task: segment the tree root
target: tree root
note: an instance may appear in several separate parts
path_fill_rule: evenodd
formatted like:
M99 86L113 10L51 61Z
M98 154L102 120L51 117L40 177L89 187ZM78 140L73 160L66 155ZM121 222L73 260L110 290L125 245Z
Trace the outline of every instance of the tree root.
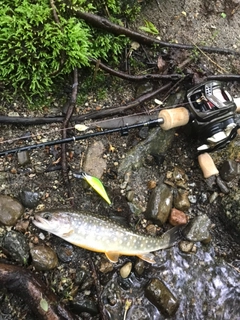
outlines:
M72 10L73 14L79 18L85 20L89 24L97 28L103 29L107 31L116 35L124 35L142 44L148 45L157 44L163 47L170 47L180 49L191 50L196 49L196 45L182 44L170 43L161 41L156 38L149 36L130 30L129 29L111 22L107 19L97 15L80 11L76 9ZM223 54L227 54L240 55L240 52L228 49L215 47L202 46L198 46L198 48L205 52Z
M130 103L123 106L114 107L97 111L87 113L87 114L75 116L71 117L71 121L76 122L88 120L93 119L99 119L105 116L111 115L115 115L124 111L135 107L142 103L148 101L154 97L158 94L170 88L172 84L172 81L154 91L143 95L138 98ZM52 117L42 117L36 118L16 117L0 116L0 123L8 124L29 125L33 125L62 122L64 121L64 116Z
M22 268L22 267L0 263L0 288L4 288L8 291L20 297L28 305L31 310L39 319L44 320L74 320L79 319L68 311L59 301L57 297L37 276L26 269Z
M91 61L97 64L97 66L103 70L108 72L108 73L118 77L125 80L133 81L137 82L137 81L162 80L166 80L175 81L185 77L185 75L179 74L152 74L136 75L132 75L119 71L113 69L99 61L94 59L91 59Z

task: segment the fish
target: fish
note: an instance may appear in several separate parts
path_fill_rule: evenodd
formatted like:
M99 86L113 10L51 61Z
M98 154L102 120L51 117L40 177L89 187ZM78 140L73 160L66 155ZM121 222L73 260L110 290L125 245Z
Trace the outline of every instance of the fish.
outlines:
M116 263L121 255L130 256L136 256L145 261L151 263L155 263L154 255L151 252L171 247L179 240L180 234L178 226L172 228L159 237L155 237L148 235L143 235L132 230L108 218L92 213L87 213L84 211L78 211L62 209L56 209L52 210L36 213L34 217L33 224L37 227L43 230L51 233L74 245L78 246L91 251L104 253L109 260L114 263Z

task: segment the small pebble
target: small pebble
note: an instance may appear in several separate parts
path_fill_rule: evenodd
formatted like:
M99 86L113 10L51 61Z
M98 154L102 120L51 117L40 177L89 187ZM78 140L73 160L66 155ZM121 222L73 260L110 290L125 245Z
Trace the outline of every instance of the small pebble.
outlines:
M209 201L211 203L213 203L217 198L219 194L217 193L219 192L212 192L214 193L210 196Z
M32 257L32 263L38 271L39 270L49 270L55 268L58 264L58 259L56 253L49 247L42 245L37 245L32 248L31 247L30 253Z
M229 181L233 180L236 176L238 172L238 165L236 161L232 160L226 160L222 165L222 166L220 170L220 174L221 178L225 180L225 181Z
M130 274L132 269L132 264L131 262L127 262L124 266L122 266L120 270L120 274L123 279L127 278Z
M9 196L4 195L0 195L0 224L7 226L13 226L21 216L23 214L24 210L24 209L21 203L15 199Z
M179 245L179 249L183 252L185 253L189 253L192 252L192 251L194 244L193 242L187 241L180 241Z
M74 251L73 246L67 243L64 243L57 247L57 248L56 252L58 256L59 259L63 262L70 262L72 260L74 253Z
M33 209L36 208L40 200L41 196L39 193L35 192L32 191L26 188L27 189L22 189L19 194L20 199L22 204L27 208Z
M22 264L26 265L28 261L29 257L29 246L27 240L24 235L20 232L13 231L9 231L5 236L3 240L2 246L14 260L19 262Z
M190 207L190 203L188 197L188 192L184 191L180 189L179 189L175 197L174 198L174 206L178 209L182 211L187 211Z
M196 195L189 195L188 198L191 204L196 204L197 203L197 199Z
M156 186L156 181L152 180L150 180L149 182L148 180L147 186L149 190L154 189Z
M104 259L104 260L101 261L101 265L100 266L99 271L105 274L111 272L113 269L113 264L109 261Z
M134 198L135 193L133 192L135 191L131 190L126 193L126 197L129 202L132 202Z
M151 224L149 224L146 228L147 231L149 235L154 236L155 236L157 231L157 227L155 225Z
M141 259L139 259L136 263L134 267L134 268L136 272L139 276L143 274L145 268L144 261Z
M169 218L169 223L174 226L181 225L183 225L187 223L188 222L188 218L186 214L182 211L179 210L175 208L174 207L171 211Z

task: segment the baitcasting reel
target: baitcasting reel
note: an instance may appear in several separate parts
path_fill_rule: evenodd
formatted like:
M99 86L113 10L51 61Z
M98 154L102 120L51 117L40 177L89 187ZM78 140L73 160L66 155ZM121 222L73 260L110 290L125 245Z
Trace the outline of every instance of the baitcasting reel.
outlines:
M238 126L235 121L235 114L237 107L231 95L223 88L223 84L218 81L207 81L196 86L187 92L187 97L189 104L190 120L199 136L199 138L204 140L205 143L198 148L199 153L207 151L208 152L223 148L233 139L234 139L237 133Z

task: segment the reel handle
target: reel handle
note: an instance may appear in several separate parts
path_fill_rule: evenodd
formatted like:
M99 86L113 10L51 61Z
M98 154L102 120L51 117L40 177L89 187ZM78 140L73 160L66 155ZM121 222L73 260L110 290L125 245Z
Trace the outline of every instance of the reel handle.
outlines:
M198 156L198 159L199 165L203 173L204 178L206 179L214 175L218 175L219 173L218 169L217 169L211 156L207 153L203 153Z

